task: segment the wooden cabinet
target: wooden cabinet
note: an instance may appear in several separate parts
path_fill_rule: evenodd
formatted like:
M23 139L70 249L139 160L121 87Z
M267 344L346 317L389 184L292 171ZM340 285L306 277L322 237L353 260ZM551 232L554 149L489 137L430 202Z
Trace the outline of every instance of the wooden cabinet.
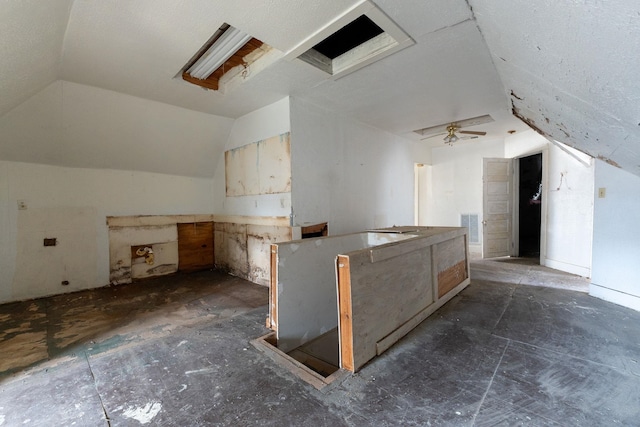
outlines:
M205 269L214 267L214 229L213 222L198 222L194 223L177 223L178 237L178 256L179 260L178 267L178 271L192 271Z

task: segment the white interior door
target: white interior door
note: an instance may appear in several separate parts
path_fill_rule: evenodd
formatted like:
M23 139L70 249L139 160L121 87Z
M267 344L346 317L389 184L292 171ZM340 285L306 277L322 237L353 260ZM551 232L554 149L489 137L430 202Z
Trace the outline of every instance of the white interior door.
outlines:
M513 202L513 188L512 159L492 158L483 158L483 258L489 258L507 256L511 254Z

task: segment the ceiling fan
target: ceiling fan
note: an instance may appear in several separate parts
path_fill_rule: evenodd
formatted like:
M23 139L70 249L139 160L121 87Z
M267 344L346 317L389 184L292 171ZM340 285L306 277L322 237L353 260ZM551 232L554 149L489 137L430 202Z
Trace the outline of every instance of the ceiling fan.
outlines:
M490 115L485 115L446 124L443 124L413 131L425 137L422 140L441 135L445 135L444 142L450 145L461 139L468 139L475 138L486 135L486 132L480 131L469 131L461 130L461 128L487 123L495 121ZM472 135L465 137L460 137L456 133L461 134Z
M469 131L459 130L457 124L453 123L447 126L447 135L443 138L444 142L450 145L453 145L453 143L461 139L468 139L477 138L478 136L482 136L486 135L486 132L480 131ZM475 136L463 137L457 137L456 132L462 134L466 134L473 135Z

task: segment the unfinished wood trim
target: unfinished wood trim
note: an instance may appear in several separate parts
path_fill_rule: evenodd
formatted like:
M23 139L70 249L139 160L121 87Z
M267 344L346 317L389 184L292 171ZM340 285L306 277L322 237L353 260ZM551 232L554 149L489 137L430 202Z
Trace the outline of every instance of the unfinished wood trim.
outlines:
M263 352L274 361L287 369L293 374L302 379L313 386L318 390L322 390L333 384L338 384L351 373L340 368L335 372L326 378L294 359L271 344L270 343L274 338L275 334L273 332L251 341L251 343L254 347Z
M438 273L437 281L438 285L438 298L440 298L456 287L459 284L463 281L468 278L467 269L467 261L463 260L451 267L443 271Z
M326 378L328 377L339 369L339 367L327 362L312 355L298 348L293 350L288 353L289 356Z
M354 372L353 336L352 313L351 288L350 271L349 256L338 255L337 260L338 302L339 320L340 367Z
M270 284L269 301L270 307L268 327L275 331L277 330L278 317L277 304L277 270L278 246L273 244L270 247L270 266L271 270L270 279Z
M260 225L271 226L290 227L290 216L245 216L213 215L213 220L217 223L231 223L247 225Z
M218 79L200 79L193 77L185 71L182 74L182 79L188 82L201 87L212 90L219 90L219 83Z
M106 222L109 228L126 227L162 226L173 225L179 223L184 223L205 222L214 221L214 214L196 214L192 215L143 215L121 216L106 216Z

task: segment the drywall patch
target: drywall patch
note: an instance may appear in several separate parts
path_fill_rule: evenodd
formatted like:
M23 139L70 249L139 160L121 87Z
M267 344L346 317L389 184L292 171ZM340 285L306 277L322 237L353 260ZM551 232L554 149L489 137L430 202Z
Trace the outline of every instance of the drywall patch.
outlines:
M225 171L226 197L268 194L291 193L291 159L290 132L286 133L230 150L225 152Z

